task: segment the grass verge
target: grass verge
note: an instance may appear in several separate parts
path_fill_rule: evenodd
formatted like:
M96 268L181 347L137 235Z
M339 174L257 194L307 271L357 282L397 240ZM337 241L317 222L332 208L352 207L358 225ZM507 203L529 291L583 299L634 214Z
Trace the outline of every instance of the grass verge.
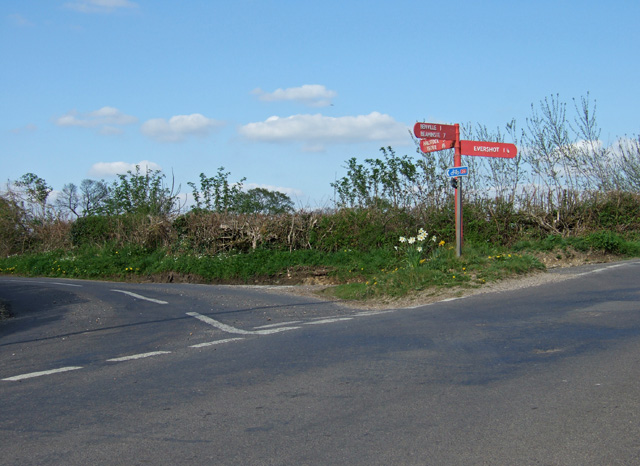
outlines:
M567 238L551 236L539 241L519 242L510 249L488 244L466 244L461 258L456 257L452 246L436 247L418 262L411 261L399 250L379 249L366 252L345 250L330 253L310 249L289 251L258 249L245 253L231 251L214 255L172 254L166 249L146 249L139 246L117 247L108 245L100 247L86 246L67 251L61 250L0 258L0 274L9 275L55 277L128 281L172 281L175 275L183 282L243 284L285 284L316 283L337 285L331 289L331 295L346 300L397 298L432 289L436 292L444 288L474 288L490 282L546 269L545 265L535 257L541 253L563 257L570 256L569 251L599 251L621 257L640 257L640 243L623 239L618 236L606 232L579 238Z

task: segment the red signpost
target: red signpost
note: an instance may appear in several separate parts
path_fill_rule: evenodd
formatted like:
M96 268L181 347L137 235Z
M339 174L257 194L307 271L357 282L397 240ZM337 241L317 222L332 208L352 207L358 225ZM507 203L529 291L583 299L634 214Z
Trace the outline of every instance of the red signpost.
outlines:
M422 152L426 153L438 151L448 149L454 148L455 144L455 140L430 139L420 139L420 148Z
M461 167L461 155L507 158L515 158L518 150L514 144L493 142L460 140L459 124L451 125L418 122L414 126L414 135L420 139L420 148L422 152L427 153L454 148L454 167ZM462 200L461 179L455 176L453 185L455 186L456 247L457 257L461 256L462 240Z
M427 138L431 139L456 140L456 125L447 125L431 123L423 123L419 122L414 125L414 135L418 138L423 139Z
M517 149L515 145L508 143L486 142L461 140L460 143L461 151L462 155L495 157L504 158L514 158L517 154Z

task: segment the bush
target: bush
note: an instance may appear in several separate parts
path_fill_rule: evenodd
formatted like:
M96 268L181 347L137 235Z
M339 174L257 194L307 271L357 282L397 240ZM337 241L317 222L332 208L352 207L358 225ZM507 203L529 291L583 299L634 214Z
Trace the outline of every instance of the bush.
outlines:
M91 244L99 245L105 243L111 239L113 227L112 217L104 216L89 216L76 219L72 225L70 233L72 244L76 246Z
M624 247L625 242L618 234L608 231L601 231L603 232L598 232L588 235L586 239L588 244L594 249L603 251L608 253L621 254Z
M29 241L29 231L26 225L26 215L23 209L14 201L0 196L0 256L6 256L24 251L25 247Z
M593 211L597 213L597 217L598 227L610 230L624 231L637 230L640 225L640 197L638 194L626 192L615 192L607 194L603 200L596 200Z

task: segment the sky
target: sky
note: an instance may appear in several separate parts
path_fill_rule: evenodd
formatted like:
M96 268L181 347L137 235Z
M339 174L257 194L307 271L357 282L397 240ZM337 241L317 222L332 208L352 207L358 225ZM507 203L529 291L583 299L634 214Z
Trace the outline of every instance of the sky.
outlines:
M554 94L569 104L588 94L596 106L604 144L639 133L640 84L640 5L639 1L487 0L482 1L332 0L2 0L0 12L0 180L16 180L26 173L34 173L59 192L68 182L78 185L85 178L110 182L137 165L161 171L187 194L191 192L188 182L198 183L201 172L212 178L222 166L232 182L245 178L245 188L261 187L287 193L301 209L331 207L334 193L330 183L346 175L346 160L380 157L380 147L393 147L397 154L418 157L410 132L416 122L479 124L502 129L513 119L523 128L533 105Z

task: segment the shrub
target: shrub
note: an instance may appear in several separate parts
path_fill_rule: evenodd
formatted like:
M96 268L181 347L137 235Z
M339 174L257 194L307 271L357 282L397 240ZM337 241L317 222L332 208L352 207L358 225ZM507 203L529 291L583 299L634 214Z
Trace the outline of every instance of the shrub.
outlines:
M89 244L101 245L105 243L111 239L113 231L113 224L112 217L104 216L89 216L76 219L73 223L70 231L71 241L74 246L79 246Z
M0 196L0 256L6 256L21 252L25 249L25 245L29 242L29 232L26 223L26 215L23 209L14 201Z
M621 253L625 242L618 234L608 231L603 231L590 234L586 238L589 245L594 249L603 251L609 253Z
M633 229L637 229L640 224L640 195L634 193L624 192L615 192L607 194L603 200L596 199L595 205L593 211L597 213L597 217L598 227L611 230L626 231Z

